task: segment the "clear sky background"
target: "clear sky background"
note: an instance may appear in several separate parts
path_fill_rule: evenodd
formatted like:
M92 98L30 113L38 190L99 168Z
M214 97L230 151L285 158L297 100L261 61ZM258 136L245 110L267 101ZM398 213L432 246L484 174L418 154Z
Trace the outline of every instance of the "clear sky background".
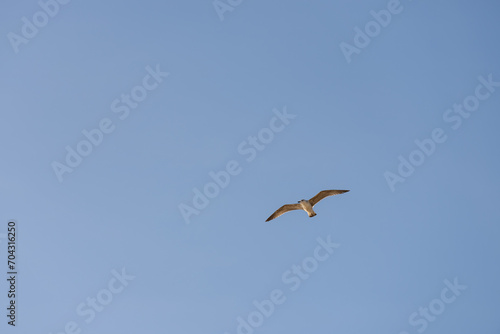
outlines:
M479 88L483 101L473 97L482 77L500 83L498 1L401 1L388 24L372 34L371 42L346 59L340 43L355 46L355 27L377 29L371 11L387 10L388 1L244 1L219 16L210 0L202 1L74 1L51 8L53 17L42 14L38 1L3 2L0 9L1 179L0 203L1 333L265 333L500 333L499 194L500 85ZM17 220L17 327L7 325L6 239L7 221ZM236 161L240 172L186 223L179 205L193 206L194 191L212 182L210 173L224 170L229 161ZM67 146L73 149L104 119L108 119L114 131L103 135L102 142L59 182L53 163L66 164ZM445 138L408 177L390 187L385 172L398 173L399 157L421 159L414 141L428 139L437 127ZM325 199L315 207L318 216L309 219L304 212L290 212L267 224L264 220L281 205L307 199L324 189L351 189L349 193ZM124 118L121 94L139 93L148 67L170 73ZM269 299L273 290L282 291L281 302L269 317L259 318L254 302ZM319 238L340 244L325 261L312 260ZM37 34L15 44L12 35L23 39L23 16L32 23L34 14L40 25ZM250 162L249 138L260 134L267 141ZM467 119L448 109L465 102L478 104ZM296 117L283 126L272 117L285 110ZM289 270L305 263L311 272L306 280ZM269 139L270 122L283 129ZM113 278L124 270L129 279L122 283ZM110 106L117 98L121 111L116 114ZM240 324L251 316L256 327ZM459 285L453 293L446 282ZM96 312L88 303L96 298Z

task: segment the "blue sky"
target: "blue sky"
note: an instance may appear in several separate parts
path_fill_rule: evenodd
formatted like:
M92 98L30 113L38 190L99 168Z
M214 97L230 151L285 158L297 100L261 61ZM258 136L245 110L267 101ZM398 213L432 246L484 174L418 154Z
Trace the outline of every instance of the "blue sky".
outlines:
M220 0L216 9L211 1L86 2L45 0L2 4L0 27L3 34L0 66L2 158L0 248L1 264L7 261L7 222L17 221L16 328L7 324L7 280L1 280L2 333L221 333L498 333L500 326L498 319L500 234L498 198L500 161L498 157L500 91L499 4L494 1L341 1L333 2ZM325 199L316 206L314 219L296 210L266 224L265 219L281 205L311 197L323 189L351 189L349 193ZM194 204L196 191L205 192L210 196ZM81 157L67 158L70 150ZM220 174L219 185L212 178Z

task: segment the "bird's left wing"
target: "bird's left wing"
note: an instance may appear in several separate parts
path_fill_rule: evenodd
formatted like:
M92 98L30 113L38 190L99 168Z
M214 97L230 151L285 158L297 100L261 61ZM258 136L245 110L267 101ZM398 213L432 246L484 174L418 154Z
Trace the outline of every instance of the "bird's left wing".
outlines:
M281 207L270 216L266 221L267 222L280 216L285 213L289 211L295 210L302 209L301 205L299 204L286 204Z

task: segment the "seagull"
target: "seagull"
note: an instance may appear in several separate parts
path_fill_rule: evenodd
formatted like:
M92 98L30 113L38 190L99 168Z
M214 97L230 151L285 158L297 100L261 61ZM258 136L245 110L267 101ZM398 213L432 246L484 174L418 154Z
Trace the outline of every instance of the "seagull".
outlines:
M313 209L314 205L318 203L318 202L326 197L330 196L344 193L350 190L323 190L309 200L303 200L305 199L299 200L297 204L286 204L281 207L270 216L266 221L267 222L280 216L285 213L289 211L302 209L308 213L309 217L313 217L317 215L316 214Z

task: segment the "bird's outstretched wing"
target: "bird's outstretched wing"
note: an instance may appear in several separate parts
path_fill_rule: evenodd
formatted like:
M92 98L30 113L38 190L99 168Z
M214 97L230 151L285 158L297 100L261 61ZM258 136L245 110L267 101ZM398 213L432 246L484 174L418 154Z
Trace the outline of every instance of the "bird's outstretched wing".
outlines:
M325 191L321 191L316 195L309 200L309 203L313 206L326 197L330 196L344 193L350 191L348 190L323 190Z
M266 221L267 222L280 216L285 213L289 211L302 209L301 205L299 204L286 204L281 207L270 216Z

